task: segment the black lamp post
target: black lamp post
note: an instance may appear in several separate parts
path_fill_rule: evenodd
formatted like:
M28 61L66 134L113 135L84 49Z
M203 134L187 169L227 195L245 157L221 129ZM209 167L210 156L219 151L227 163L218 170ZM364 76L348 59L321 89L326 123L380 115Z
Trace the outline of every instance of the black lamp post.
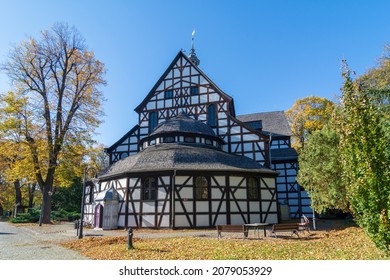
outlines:
M86 167L84 171L84 175L82 193L81 212L81 216L79 225L78 226L78 239L82 239L83 237L83 226L84 214L85 198L85 194L86 184L88 173L88 171L92 170L93 171L96 173L94 168L92 167Z

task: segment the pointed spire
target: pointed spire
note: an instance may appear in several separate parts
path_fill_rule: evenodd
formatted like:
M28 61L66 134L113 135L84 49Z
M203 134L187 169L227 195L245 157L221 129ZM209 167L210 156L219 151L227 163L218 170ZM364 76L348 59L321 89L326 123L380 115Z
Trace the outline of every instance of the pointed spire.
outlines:
M194 40L195 30L193 30L192 35L192 46L190 51L190 55L189 53L188 57L197 67L199 65L200 61L197 57L195 51L194 44Z

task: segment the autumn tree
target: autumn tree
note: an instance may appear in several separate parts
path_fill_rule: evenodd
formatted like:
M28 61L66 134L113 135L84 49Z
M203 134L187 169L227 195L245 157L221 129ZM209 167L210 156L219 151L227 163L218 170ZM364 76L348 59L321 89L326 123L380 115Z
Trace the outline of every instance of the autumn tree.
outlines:
M334 105L334 103L328 99L316 96L309 96L302 99L298 99L290 109L286 111L286 115L290 124L293 136L292 139L292 146L300 153L304 148L307 137L309 135L315 131L321 129L330 120Z
M0 150L0 169L2 173L4 183L13 186L15 195L14 206L19 207L26 206L26 200L23 198L27 195L29 199L28 206L33 204L32 198L35 193L34 189L35 183L35 178L31 159L27 145L22 145L21 136L14 128L16 127L20 127L23 120L21 114L26 115L30 114L25 111L25 98L18 98L13 92L9 92L0 96L0 133L1 137ZM28 190L24 192L22 188L27 189Z
M101 104L103 100L101 86L105 84L104 76L105 70L103 63L96 59L94 53L88 50L82 37L77 30L63 23L57 23L49 30L43 31L39 39L31 38L27 41L22 42L11 50L8 58L1 67L12 81L14 86L14 91L17 95L26 99L26 109L29 113L25 120L18 129L23 137L22 140L28 145L36 179L43 196L42 211L42 223L50 223L51 201L56 170L60 160L64 155L64 148L73 138L83 142L89 140L95 128L99 125L102 112ZM45 152L43 157L39 150L41 140L45 142Z

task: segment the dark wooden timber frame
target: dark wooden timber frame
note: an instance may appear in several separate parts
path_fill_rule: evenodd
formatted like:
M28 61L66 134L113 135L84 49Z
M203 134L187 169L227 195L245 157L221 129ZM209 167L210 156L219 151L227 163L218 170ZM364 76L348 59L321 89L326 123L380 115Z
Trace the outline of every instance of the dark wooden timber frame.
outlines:
M206 171L200 172L176 171L174 175L173 171L144 173L136 175L128 174L126 178L113 178L100 184L102 188L96 191L95 196L100 192L114 185L120 196L120 211L118 219L124 221L124 227L176 228L185 227L195 228L204 227L214 227L220 223L220 217L227 225L239 220L243 224L255 222L266 222L270 217L275 219L278 215L276 206L277 196L276 189L266 183L266 178L275 180L274 176L259 174L255 172L237 172L239 173ZM159 194L155 201L143 201L141 196L142 188L142 181L149 177L157 178ZM196 200L194 179L198 176L203 176L207 178L209 185L209 199ZM245 197L237 197L238 192L247 193L246 189L248 178L254 178L258 179L259 197L257 201L249 200ZM172 190L172 181L179 177L187 179L180 183L174 183L174 189ZM232 177L241 178L237 185L231 185ZM207 223L199 223L200 215L203 219L207 219ZM85 214L93 219L93 211ZM201 209L201 205L207 204L206 209ZM149 217L149 222L145 223L145 217ZM185 196L192 191L192 197ZM91 203L88 209L93 209L93 204ZM176 221L179 216L181 223ZM172 200L172 191L175 196ZM129 180L133 181L132 187ZM224 182L219 181L223 178Z
M141 149L142 142L146 141L150 135L149 126L149 116L153 111L156 115L158 124L178 114L183 111L187 114L204 123L208 123L208 106L214 103L216 111L216 125L213 129L218 137L224 141L223 150L230 153L246 156L255 160L266 167L274 169L281 174L277 180L277 190L280 197L278 202L286 200L292 209L291 217L297 217L305 213L310 216L310 202L305 191L296 184L296 177L292 183L292 176L296 176L298 166L296 162L287 161L283 162L270 162L270 148L278 149L290 147L290 137L282 135L270 135L254 128L236 119L233 98L224 92L199 69L184 53L180 51L166 70L144 99L135 109L138 114L138 124L114 144L106 150L110 159L110 164L130 155L138 153ZM191 94L191 88L197 87L198 94ZM131 194L129 190L125 195L130 198ZM130 205L126 205L126 209L130 209ZM166 94L167 90L173 93ZM232 197L227 192L226 196ZM129 218L126 216L127 224Z
M253 159L267 167L270 167L269 156L269 136L256 130L235 118L234 106L233 99L221 90L196 66L181 52L179 53L146 97L135 110L139 115L139 124L136 126L117 142L106 151L110 154L110 161L114 162L124 157L138 152L141 140L150 135L149 126L149 113L156 112L158 124L178 114L183 111L197 119L207 123L208 119L208 106L214 103L216 110L216 126L213 127L215 132L226 144L225 150L232 153L249 157ZM190 88L196 86L199 90L198 95L191 94ZM166 98L165 91L173 91L172 98Z

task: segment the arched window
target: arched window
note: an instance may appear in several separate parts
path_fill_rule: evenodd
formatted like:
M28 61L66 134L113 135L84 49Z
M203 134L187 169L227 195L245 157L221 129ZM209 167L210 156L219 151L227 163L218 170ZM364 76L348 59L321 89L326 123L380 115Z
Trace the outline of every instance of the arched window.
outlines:
M149 134L152 133L155 128L156 128L157 124L157 116L156 112L150 112L149 115Z
M214 104L210 104L208 107L208 113L207 120L207 124L212 127L215 127L217 123L216 112L216 105Z
M208 181L206 177L202 176L199 176L195 177L195 196L196 200L206 200L209 198L209 194Z
M145 179L142 187L142 199L145 200L156 200L157 198L157 184L156 179L152 177L149 177Z
M259 200L259 192L258 179L254 178L255 177L251 177L247 179L247 192L248 200Z

